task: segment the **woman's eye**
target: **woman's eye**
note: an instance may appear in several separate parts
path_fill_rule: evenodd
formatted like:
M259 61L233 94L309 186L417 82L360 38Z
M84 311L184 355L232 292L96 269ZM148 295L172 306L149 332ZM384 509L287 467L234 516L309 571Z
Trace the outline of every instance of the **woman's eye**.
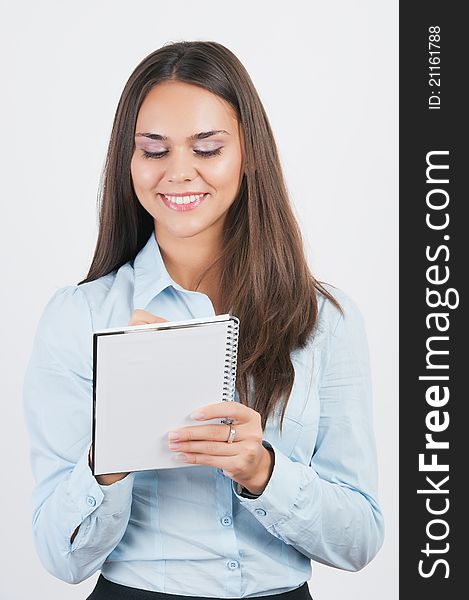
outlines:
M222 147L220 147L213 150L208 151L194 150L195 153L203 157L207 157L221 154L221 151Z
M151 152L144 150L142 150L143 156L145 158L160 158L166 154L167 154L167 150L166 152L159 153Z
M221 153L221 147L210 151L193 150L197 155L202 157L207 158L211 156L218 155ZM166 155L169 151L159 152L161 153L149 152L143 149L143 158L152 158L156 159L161 158Z

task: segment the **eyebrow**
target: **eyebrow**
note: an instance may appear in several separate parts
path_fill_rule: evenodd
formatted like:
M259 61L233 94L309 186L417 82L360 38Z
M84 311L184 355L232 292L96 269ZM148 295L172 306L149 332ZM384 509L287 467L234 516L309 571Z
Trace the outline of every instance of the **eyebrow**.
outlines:
M186 138L188 142L189 141L204 139L220 133L223 134L230 135L227 131L223 130L210 130L212 131L200 132L192 135ZM168 136L164 136L156 133L142 132L135 133L135 137L146 137L151 139L156 140L166 141L170 139Z

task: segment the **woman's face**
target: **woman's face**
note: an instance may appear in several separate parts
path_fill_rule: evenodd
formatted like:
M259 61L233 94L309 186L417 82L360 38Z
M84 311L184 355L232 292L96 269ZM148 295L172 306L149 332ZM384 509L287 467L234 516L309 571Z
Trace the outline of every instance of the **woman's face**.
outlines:
M204 239L219 239L227 211L235 199L241 183L243 172L243 144L236 116L229 105L221 98L198 86L177 81L159 83L147 95L139 111L135 131L135 146L131 163L131 174L135 192L141 204L154 218L157 236L184 238L202 234Z

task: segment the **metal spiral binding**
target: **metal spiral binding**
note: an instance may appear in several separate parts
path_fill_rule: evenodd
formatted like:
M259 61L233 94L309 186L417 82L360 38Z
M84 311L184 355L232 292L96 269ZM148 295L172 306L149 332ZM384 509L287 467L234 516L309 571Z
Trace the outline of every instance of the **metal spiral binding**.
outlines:
M227 342L225 356L225 361L223 381L223 385L222 400L227 401L234 401L235 395L238 347L239 329L239 319L233 315L228 323ZM225 424L231 424L233 420L226 418L220 421Z

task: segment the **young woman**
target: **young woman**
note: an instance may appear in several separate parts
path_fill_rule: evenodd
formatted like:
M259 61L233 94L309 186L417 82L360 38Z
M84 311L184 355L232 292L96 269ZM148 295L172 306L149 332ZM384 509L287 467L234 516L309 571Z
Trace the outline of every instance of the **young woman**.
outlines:
M293 215L270 125L249 75L234 54L219 43L198 41L168 44L149 55L136 68L124 88L115 117L104 173L98 241L86 280L57 290L48 302L39 321L24 384L25 415L31 436L31 462L35 480L32 523L36 550L46 570L71 584L102 571L90 599L271 597L298 600L311 597L308 590L312 560L345 570L360 570L376 555L383 541L383 517L377 501L377 470L367 344L361 314L346 294L313 278L306 263L299 227ZM179 428L179 440L167 440L170 448L192 467L93 476L91 469L92 332L99 328L193 318L230 312L240 318L236 402L206 405L200 398L200 426ZM202 423L217 417L232 419L232 425Z

